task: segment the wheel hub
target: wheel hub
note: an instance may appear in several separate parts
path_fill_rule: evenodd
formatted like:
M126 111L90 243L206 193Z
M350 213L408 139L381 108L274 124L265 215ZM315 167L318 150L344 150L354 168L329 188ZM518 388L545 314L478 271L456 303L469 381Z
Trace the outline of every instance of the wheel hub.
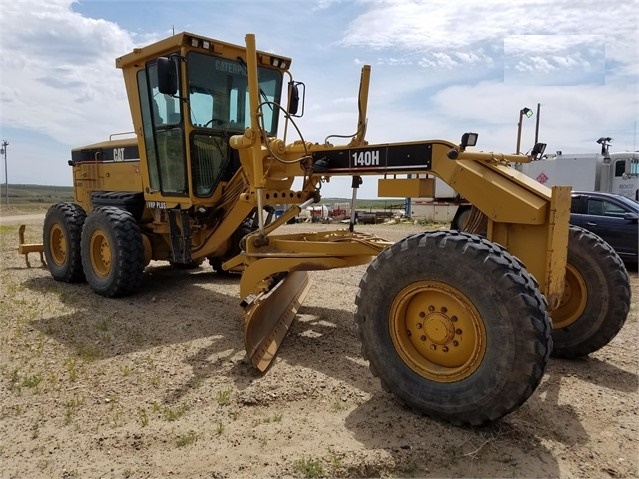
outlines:
M451 342L455 335L455 329L451 320L445 314L439 313L434 313L426 317L425 325L424 329L428 340L439 345L444 345Z
M553 323L553 329L562 329L572 324L580 318L586 307L588 293L585 281L581 274L573 267L567 263L564 286L564 290L559 307L551 312L551 316Z
M104 278L111 272L112 253L107 236L102 231L95 231L92 236L90 242L91 262L93 269L97 276Z
M401 358L416 372L422 376L442 382L451 382L463 379L471 375L480 365L484 355L486 346L486 335L482 319L472 302L462 293L455 288L443 283L432 281L421 281L407 286L396 297L391 308L390 321L391 338Z
M50 250L53 260L59 268L65 264L67 254L66 241L64 232L60 225L56 224L50 229Z

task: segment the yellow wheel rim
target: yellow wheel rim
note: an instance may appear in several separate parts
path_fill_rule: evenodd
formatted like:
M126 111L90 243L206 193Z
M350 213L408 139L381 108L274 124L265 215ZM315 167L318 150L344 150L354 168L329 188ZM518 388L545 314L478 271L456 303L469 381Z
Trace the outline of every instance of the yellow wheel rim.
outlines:
M63 230L59 224L56 224L51 227L49 234L49 238L50 252L52 259L56 265L60 267L64 265L67 257L67 244L65 235Z
M553 324L553 329L560 329L570 325L579 319L584 311L587 303L587 289L586 284L581 274L571 265L567 264L565 277L564 292L559 307L551 312Z
M101 230L97 230L92 233L90 241L90 257L92 268L96 275L101 278L107 277L111 270L112 264L112 254L110 244L106 235Z
M395 297L390 309L390 334L395 348L404 362L414 371L425 378L441 382L454 382L469 377L480 365L484 357L486 349L486 334L484 324L479 313L472 303L463 293L447 284L435 281L420 281L407 286Z

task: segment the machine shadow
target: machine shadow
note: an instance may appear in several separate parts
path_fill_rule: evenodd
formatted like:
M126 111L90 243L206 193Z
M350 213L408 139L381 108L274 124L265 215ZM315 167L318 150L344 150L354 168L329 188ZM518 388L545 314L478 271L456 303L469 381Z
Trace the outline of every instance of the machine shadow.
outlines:
M635 392L639 390L639 376L596 357L587 356L587 357L572 360L558 359L552 359L551 364L550 371L556 371L558 376L570 375L597 386L621 392Z
M558 461L544 444L544 436L538 434L534 424L523 424L509 416L495 423L480 427L459 427L419 415L400 406L387 394L373 397L352 410L346 418L345 423L355 439L371 450L383 449L395 465L411 465L409 477L561 477ZM380 473L372 475L379 477Z
M56 282L45 276L25 280L25 286L34 291L57 294L61 301L75 312L31 321L34 328L75 350L80 355L90 352L94 357L105 358L142 351L159 346L186 342L200 338L213 337L220 350L226 350L231 347L242 351L242 316L238 297L212 290L213 288L237 292L239 276L221 276L213 272L200 271L196 272L182 271L167 266L149 268L139 290L132 296L112 299L102 297L93 293L87 284L68 284ZM224 313L236 310L236 314Z
M181 359L192 370L191 376L166 393L166 402L177 401L209 378L228 378L241 391L274 388L292 371L287 366L306 368L339 381L347 389L362 392L352 402L356 404L346 418L345 424L359 442L372 449L384 448L397 462L405 459L406 451L419 452L423 458L423 470L439 477L480 474L475 468L476 447L481 443L498 444L502 440L515 438L512 454L524 457L527 451L537 451L527 460L537 476L559 476L557 462L541 442L546 436L570 444L584 443L588 438L574 410L558 403L563 368L595 384L625 391L637 389L637 377L601 360L575 361L552 360L543 384L522 408L489 428L456 428L419 415L398 405L369 372L367 362L362 358L352 311L314 305L302 306L271 368L264 374L259 374L245 357L243 339L243 320L238 298L239 275L225 277L209 271L180 271L167 266L148 269L141 289L132 297L109 299L95 295L87 285L57 283L45 276L26 280L27 288L44 293L57 293L64 304L75 312L32 321L34 328L75 350L80 355L93 350L97 358L108 358L206 338L196 351ZM438 450L456 460L455 467L437 461ZM498 447L490 447L484 452L497 461L504 461ZM425 440L424 434L433 437L446 433L447 440L443 445ZM495 475L523 475L522 471L506 468ZM557 431L556 424L562 424L562 431ZM304 388L316 387L305 383Z

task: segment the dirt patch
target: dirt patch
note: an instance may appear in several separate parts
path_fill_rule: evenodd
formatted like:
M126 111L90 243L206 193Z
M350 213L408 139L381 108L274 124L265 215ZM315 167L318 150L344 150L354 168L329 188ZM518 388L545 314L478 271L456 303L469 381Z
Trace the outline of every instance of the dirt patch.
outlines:
M323 477L435 476L440 477L638 477L638 372L637 271L631 272L634 296L631 317L617 338L599 352L579 361L552 360L539 389L520 409L493 426L482 428L459 428L424 418L400 407L369 372L361 353L353 322L354 297L365 267L311 273L314 285L272 368L264 375L257 374L244 357L238 276L220 277L206 267L191 272L179 271L161 263L151 263L139 293L123 299L106 299L92 293L86 284L65 285L52 280L46 269L28 268L17 254L17 226L1 222L0 357L0 477ZM423 230L421 226L378 226L361 227L392 240ZM41 233L39 226L29 226L27 241L37 242Z

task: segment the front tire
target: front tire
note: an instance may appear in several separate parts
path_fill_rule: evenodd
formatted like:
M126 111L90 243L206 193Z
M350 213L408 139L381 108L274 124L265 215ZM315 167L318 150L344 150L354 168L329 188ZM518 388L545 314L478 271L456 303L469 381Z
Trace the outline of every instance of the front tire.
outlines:
M631 296L628 274L621 259L609 245L592 232L576 226L570 226L569 234L568 255L564 293L559 307L552 312L554 349L552 355L556 357L571 358L584 356L596 351L608 344L618 333L624 325L629 311Z
M81 256L81 234L83 225L86 218L86 212L77 204L66 202L52 205L46 213L43 230L43 240L44 252L49 271L55 280L70 283L81 282L85 280Z
M456 231L426 232L409 237L382 252L370 265L360 284L355 315L364 357L369 360L372 373L380 378L383 387L404 404L421 413L457 424L480 425L498 419L519 407L535 390L544 372L552 346L550 321L546 313L546 303L534 279L517 260L501 247L478 236Z
M81 250L85 276L93 291L103 296L110 297L123 296L133 291L141 281L145 265L143 242L138 223L129 212L115 207L101 207L96 209L88 215L82 231Z

